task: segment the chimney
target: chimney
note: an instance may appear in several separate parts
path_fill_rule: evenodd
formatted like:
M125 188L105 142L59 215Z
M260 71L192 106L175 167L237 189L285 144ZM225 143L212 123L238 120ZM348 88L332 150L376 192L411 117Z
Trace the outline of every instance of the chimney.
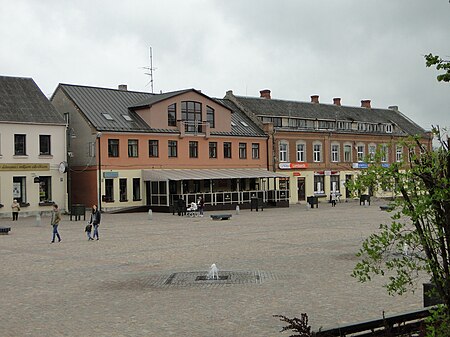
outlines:
M319 95L312 95L311 98L311 103L319 103Z
M388 109L396 111L400 111L399 110L398 106L389 106Z
M265 89L260 91L260 98L269 99L271 99L271 91L269 89Z
M127 91L127 85L125 84L122 84L118 85L118 90Z
M371 100L361 100L361 107L367 108L371 108Z
M335 98L333 98L333 104L339 106L341 106L341 98L337 97Z

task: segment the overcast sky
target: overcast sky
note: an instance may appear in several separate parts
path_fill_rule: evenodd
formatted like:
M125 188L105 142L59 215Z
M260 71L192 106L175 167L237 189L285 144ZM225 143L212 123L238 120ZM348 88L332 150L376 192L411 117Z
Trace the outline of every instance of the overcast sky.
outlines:
M426 129L430 129L431 125L450 126L450 84L436 81L436 69L426 68L423 56L431 52L450 60L450 4L448 0L166 0L103 0L82 0L72 1L50 0L0 0L0 75L32 77L44 93L49 97L60 83L116 88L120 84L127 84L129 90L150 92L149 77L143 67L149 66L149 46L153 49L154 93L190 88L198 89L209 96L222 98L229 89L237 95L258 96L261 89L271 89L273 98L303 101L310 101L310 95L319 94L321 103L331 103L333 97L342 97L342 105L359 106L362 99L372 99L372 107L384 108L395 104L406 115Z

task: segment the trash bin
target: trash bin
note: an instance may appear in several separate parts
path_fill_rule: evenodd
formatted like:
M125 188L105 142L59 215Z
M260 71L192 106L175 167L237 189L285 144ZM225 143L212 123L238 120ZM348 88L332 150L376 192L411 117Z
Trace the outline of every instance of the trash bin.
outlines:
M74 216L75 217L75 221L81 220L81 216L83 216L83 220L85 221L86 206L83 204L74 204L71 206L70 217L70 221L72 221L72 217Z
M251 210L252 212L254 208L258 213L258 198L256 197L251 197Z

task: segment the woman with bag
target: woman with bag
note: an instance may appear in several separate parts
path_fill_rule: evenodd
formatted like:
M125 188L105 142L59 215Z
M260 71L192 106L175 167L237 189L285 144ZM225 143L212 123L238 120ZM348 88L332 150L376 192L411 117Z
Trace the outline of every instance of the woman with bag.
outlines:
M92 212L89 223L93 225L94 229L93 239L99 240L98 229L101 219L101 215L99 209L98 211L97 205L94 204L92 207Z

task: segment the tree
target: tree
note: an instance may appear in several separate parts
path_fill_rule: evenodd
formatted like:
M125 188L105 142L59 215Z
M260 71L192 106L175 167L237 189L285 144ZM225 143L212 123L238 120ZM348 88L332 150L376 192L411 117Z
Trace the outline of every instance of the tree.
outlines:
M392 223L380 225L380 231L371 235L364 242L358 254L362 260L354 267L353 276L363 282L370 280L373 275L385 275L389 278L385 285L390 294L402 294L413 287L417 276L422 272L428 273L437 290L438 294L445 304L444 312L450 319L450 154L448 144L441 136L441 130L437 127L432 129L441 146L434 150L425 148L418 136L404 142L404 146L408 149L407 159L402 163L394 163L387 167L381 163L382 154L378 152L368 169L362 172L349 187L354 190L363 190L370 186L376 189L392 190L397 197L390 204Z
M440 71L445 71L436 77L438 81L450 82L450 61L448 60L444 60L438 56L434 55L430 53L431 54L425 55L426 62L426 66L429 67L436 66L436 69Z

